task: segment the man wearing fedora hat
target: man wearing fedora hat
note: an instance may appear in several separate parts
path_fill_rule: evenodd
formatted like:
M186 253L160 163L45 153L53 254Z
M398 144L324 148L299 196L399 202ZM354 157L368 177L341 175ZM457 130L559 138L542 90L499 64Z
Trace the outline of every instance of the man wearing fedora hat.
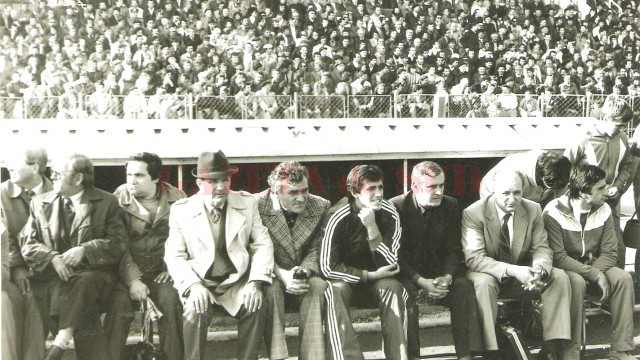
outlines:
M212 304L219 304L230 314L239 320L238 328L239 338L238 359L257 359L266 319L266 312L263 303L263 284L272 284L271 275L274 267L273 246L267 230L262 224L254 197L241 195L230 191L231 175L237 172L238 168L230 164L223 151L213 152L204 152L198 157L197 168L192 172L200 192L186 199L177 201L171 208L169 237L166 242L165 263L184 304L183 325L185 359L203 359L206 342L207 329L212 317Z

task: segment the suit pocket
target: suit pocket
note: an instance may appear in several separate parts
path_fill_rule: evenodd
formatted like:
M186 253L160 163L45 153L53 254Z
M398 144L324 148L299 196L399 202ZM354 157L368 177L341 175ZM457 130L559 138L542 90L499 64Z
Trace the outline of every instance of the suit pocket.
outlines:
M79 228L78 232L78 236L79 244L87 242L96 239L102 239L106 237L106 225L86 225Z

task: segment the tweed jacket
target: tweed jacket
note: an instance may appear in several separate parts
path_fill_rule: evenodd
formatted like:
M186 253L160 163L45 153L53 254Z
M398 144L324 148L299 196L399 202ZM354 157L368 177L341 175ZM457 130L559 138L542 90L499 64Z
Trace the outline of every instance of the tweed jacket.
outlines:
M125 247L126 235L122 221L121 210L116 197L112 194L89 185L84 191L72 225L69 232L73 238L77 235L77 243L66 244L70 248L81 245L85 251L84 259L76 270L88 269L95 270L115 271L117 263L121 259ZM23 242L22 254L27 264L37 273L41 273L45 271L53 258L59 254L69 237L66 233L64 223L62 219L62 202L59 194L52 192L33 197L30 207L30 216L18 239Z
M144 207L130 194L126 184L119 186L114 192L123 211L123 221L128 237L128 247L120 263L119 273L121 281L127 285L132 281L145 275L155 275L166 269L163 259L166 240L169 234L169 216L170 206L178 200L187 197L184 192L165 182L158 182L157 186L158 196L158 207L155 219L151 222L150 216Z
M330 202L318 196L308 194L305 210L299 215L291 231L288 226L276 195L267 190L259 195L258 206L263 223L268 230L273 242L275 263L280 267L288 270L296 266L311 270L319 274L319 254L322 237L322 224L326 213L330 206Z
M513 215L513 232L511 250L511 263L497 261L500 241L501 220L498 216L494 196L489 196L474 203L463 211L462 228L462 242L466 263L471 271L486 273L492 275L499 281L505 276L507 267L511 264L526 266L539 266L549 273L552 267L552 253L549 247L543 221L541 207L536 203L523 198Z
M217 302L224 307L229 314L236 315L243 303L241 292L248 281L261 281L271 283L274 264L273 255L273 245L267 229L263 226L259 213L256 199L252 196L231 192L226 201L225 240L229 257L236 270L217 287L216 292L223 295L214 295ZM202 196L197 194L185 199L179 200L172 205L169 220L170 229L168 238L165 244L165 260L169 273L174 281L174 285L184 302L191 286L202 282L212 265L215 258L215 244Z
M25 265L21 252L21 245L18 241L18 235L26 223L29 217L29 206L31 199L21 190L23 189L8 180L0 184L0 196L1 202L0 211L0 215L5 221L7 229L9 241L9 267ZM42 187L42 193L46 193L53 190L53 185L49 179L42 177L43 184Z

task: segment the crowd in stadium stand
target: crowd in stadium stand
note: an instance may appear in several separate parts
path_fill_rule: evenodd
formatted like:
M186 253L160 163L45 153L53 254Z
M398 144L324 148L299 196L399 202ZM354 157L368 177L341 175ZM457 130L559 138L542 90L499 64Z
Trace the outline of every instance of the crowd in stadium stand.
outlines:
M180 112L176 103L159 102L144 109L137 107L136 97L158 95L230 96L311 94L316 95L401 94L502 94L498 99L506 113L517 110L512 94L638 94L640 90L640 34L639 1L626 0L610 2L555 0L466 0L450 2L446 0L218 0L186 0L175 2L160 0L78 0L77 4L36 1L32 3L5 5L0 16L0 91L0 97L61 96L58 110L73 109L79 94L86 96L87 107L105 107L103 94L130 96L128 113L163 110ZM30 107L36 117L46 106ZM412 111L419 114L419 105L414 105ZM536 112L535 104L525 112Z

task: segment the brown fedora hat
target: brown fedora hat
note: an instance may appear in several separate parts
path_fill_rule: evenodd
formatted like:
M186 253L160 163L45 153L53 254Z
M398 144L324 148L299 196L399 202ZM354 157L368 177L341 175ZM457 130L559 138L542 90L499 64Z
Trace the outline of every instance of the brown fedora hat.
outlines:
M223 152L220 150L214 153L212 152L204 152L198 157L197 168L192 170L192 175L197 178L209 179L218 178L225 178L237 172L238 168L231 165Z

